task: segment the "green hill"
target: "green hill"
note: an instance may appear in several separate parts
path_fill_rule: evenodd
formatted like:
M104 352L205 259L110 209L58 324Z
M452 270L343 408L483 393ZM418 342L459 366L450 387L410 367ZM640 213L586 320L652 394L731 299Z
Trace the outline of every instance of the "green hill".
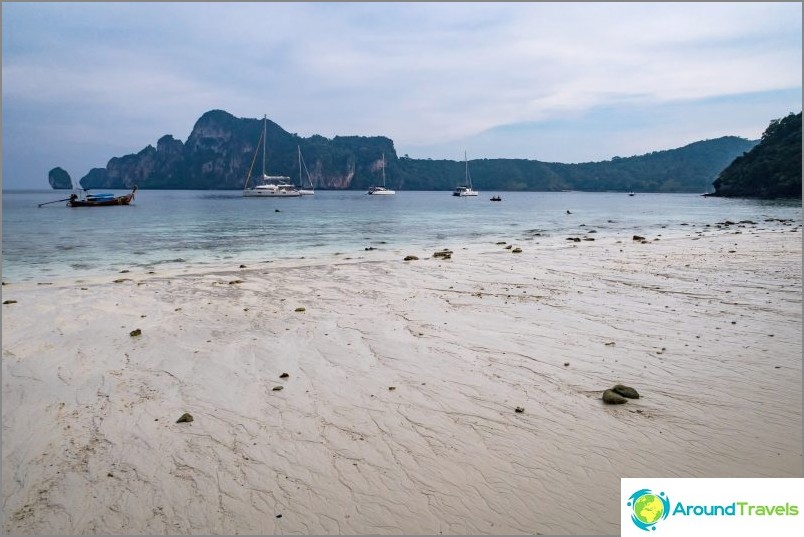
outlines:
M713 185L715 189L714 196L768 198L802 198L802 112L779 119L773 120L764 133L759 144L749 152L739 157L719 174Z
M693 143L681 148L607 161L578 164L549 163L520 159L479 159L468 162L473 183L478 190L511 191L547 191L570 190L607 191L703 192L707 190L720 171L737 157L752 148L757 143L733 136ZM105 168L94 168L80 180L81 187L128 189L135 185L143 189L242 189L252 163L263 126L263 119L237 118L224 111L214 110L201 115L185 143L167 134L158 140L156 147L149 145L138 153L110 159ZM298 147L300 148L314 187L321 189L364 189L381 181L381 158L385 155L388 187L400 190L449 190L464 182L465 164L461 161L422 159L397 156L393 141L387 137L339 136L330 139L317 135L306 138L288 132L274 122L267 120L267 172L272 175L285 175L299 181ZM251 176L261 173L260 158Z

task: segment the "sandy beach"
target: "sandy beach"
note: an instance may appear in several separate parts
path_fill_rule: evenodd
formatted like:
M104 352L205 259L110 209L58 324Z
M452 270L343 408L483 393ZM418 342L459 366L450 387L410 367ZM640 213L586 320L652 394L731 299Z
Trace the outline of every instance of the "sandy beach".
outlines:
M2 422L3 530L12 534L619 534L621 477L801 477L802 469L802 239L800 223L762 222L717 226L674 236L620 236L534 237L530 240L442 245L454 252L449 259L433 257L433 251L388 249L344 253L321 258L150 271L136 270L83 279L4 283L2 319ZM620 405L604 405L600 394L618 382L636 388L641 397ZM194 420L176 423L187 412Z

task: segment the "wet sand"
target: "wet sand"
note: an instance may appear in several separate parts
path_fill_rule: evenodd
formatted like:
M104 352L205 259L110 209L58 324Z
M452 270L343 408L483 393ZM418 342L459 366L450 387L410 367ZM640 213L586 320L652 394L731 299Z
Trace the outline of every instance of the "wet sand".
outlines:
M493 243L450 245L452 259L432 258L433 251L375 250L329 257L155 272L135 271L103 277L3 285L3 307L3 527L6 532L32 534L238 534L619 534L621 477L800 477L802 473L802 245L800 225L770 222L636 241L629 235L568 242L565 237L541 237L514 243L520 254ZM642 397L617 406L602 404L601 392L619 382L636 388ZM185 411L194 421L176 423Z

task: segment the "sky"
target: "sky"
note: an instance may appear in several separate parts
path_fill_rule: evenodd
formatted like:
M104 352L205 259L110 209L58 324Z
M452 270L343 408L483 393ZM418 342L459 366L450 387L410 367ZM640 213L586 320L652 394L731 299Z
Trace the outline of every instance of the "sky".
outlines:
M516 158L565 163L599 161L680 147L696 141L731 135L758 140L771 121L802 110L802 3L564 3L518 2L416 3L248 2L116 3L2 2L2 188L48 188L47 172L58 165L69 172L75 183L94 167L104 167L110 158L138 152L167 133L185 142L201 114L217 108L242 118L268 118L298 136L375 135L392 138L397 154L418 158L447 159Z

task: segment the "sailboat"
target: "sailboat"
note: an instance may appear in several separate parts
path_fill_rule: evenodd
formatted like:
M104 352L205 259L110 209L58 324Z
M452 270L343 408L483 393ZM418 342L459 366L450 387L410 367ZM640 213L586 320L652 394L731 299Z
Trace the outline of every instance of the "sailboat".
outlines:
M394 195L397 193L395 191L386 188L385 169L385 158L383 152L382 157L382 174L383 186L373 186L369 188L367 194L372 195Z
M301 195L314 195L315 193L311 178L303 159L300 150L300 146L297 146L298 150L299 170L299 183L298 190ZM302 167L307 174L309 188L305 188L302 178Z
M243 197L300 197L301 193L290 182L290 178L286 176L273 176L267 175L265 170L266 158L266 140L267 117L265 115L263 133L258 143L244 186ZM255 185L253 188L248 188L252 171L260 146L262 146L262 184Z
M467 157L465 151L465 185L460 186L456 187L453 192L453 196L464 197L477 196L478 192L472 189L471 177L469 173L468 166L468 162Z

